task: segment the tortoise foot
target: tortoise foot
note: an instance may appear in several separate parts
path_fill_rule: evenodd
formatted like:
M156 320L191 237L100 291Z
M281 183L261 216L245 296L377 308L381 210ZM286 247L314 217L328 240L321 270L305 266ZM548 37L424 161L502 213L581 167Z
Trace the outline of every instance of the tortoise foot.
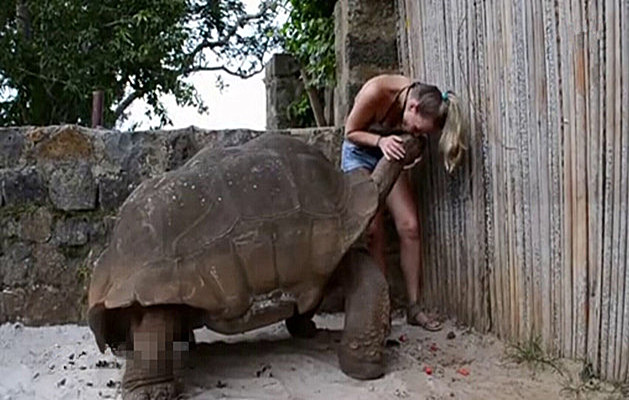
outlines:
M341 348L338 355L341 369L345 374L355 379L362 380L367 380L376 379L382 377L385 371L384 364L382 360L365 359L357 357L353 352L347 351Z
M301 315L296 315L289 318L285 321L287 329L292 336L298 338L312 338L316 335L317 331L315 323L311 320L311 316Z
M122 396L123 400L171 400L176 399L178 393L173 380L172 382L168 382L143 386L137 387L130 390L123 389Z

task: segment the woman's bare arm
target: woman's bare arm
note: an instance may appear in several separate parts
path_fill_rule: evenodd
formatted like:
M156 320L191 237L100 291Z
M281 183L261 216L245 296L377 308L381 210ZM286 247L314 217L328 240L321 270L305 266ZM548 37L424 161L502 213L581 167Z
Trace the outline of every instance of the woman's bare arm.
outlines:
M401 138L394 135L384 137L367 131L368 127L377 119L381 107L385 103L387 108L390 101L383 92L384 90L378 82L372 82L366 84L357 95L355 99L354 105L346 121L345 130L347 139L352 142L360 146L379 147L387 159L400 159L404 157L405 150L401 144Z
M372 83L371 85L364 87L358 94L355 99L354 104L350 112L346 121L345 128L346 136L348 140L358 145L364 146L377 147L381 136L373 133L367 132L367 128L376 120L376 116L378 109L377 99L378 95L376 85Z

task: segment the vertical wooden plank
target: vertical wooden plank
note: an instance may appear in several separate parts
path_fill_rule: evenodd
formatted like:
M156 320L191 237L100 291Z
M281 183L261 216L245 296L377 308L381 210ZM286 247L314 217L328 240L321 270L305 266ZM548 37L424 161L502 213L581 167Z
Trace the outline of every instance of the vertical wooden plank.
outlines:
M432 284L431 301L429 304L434 307L443 301L443 287L446 283L443 277L443 268L439 246L439 238L437 237L440 233L438 223L440 217L437 199L437 189L432 168L435 161L434 145L430 154L430 169L428 172L428 179L430 183L428 205L425 218L429 221L431 235L428 243L431 253ZM417 7L418 13L418 19L421 26L421 32L418 36L431 39L430 32L426 24L426 20L430 18L429 11L425 2L419 2L413 7ZM430 54L430 49L425 48L427 41L421 40L417 47L421 49L422 57L416 71L415 79L424 80L426 79L428 64L426 54Z
M615 347L618 328L617 317L619 310L618 298L619 286L618 273L621 223L620 218L620 183L622 167L621 161L621 136L619 132L619 108L620 104L619 93L619 80L620 70L616 52L619 47L619 34L618 29L620 24L616 1L609 4L607 24L611 35L608 48L608 64L610 71L606 78L610 84L607 95L610 100L607 107L609 111L607 125L613 141L613 162L612 189L613 193L611 205L612 210L611 263L611 282L609 294L609 317L608 344L605 375L608 379L613 379L616 361L615 357L616 351Z
M502 245L499 250L502 256L502 264L505 268L503 276L503 300L506 306L504 315L506 328L506 337L511 338L517 336L519 317L517 310L517 276L515 272L514 248L512 232L513 218L512 186L509 177L509 166L508 161L511 157L511 152L514 147L510 142L507 129L510 125L510 120L507 111L507 105L509 101L507 87L510 83L508 78L512 75L508 69L510 32L506 18L506 12L502 3L495 7L495 15L496 29L493 33L494 39L498 45L496 49L496 63L492 64L500 67L496 69L497 74L491 92L496 100L497 109L495 114L494 139L497 146L496 152L500 161L497 169L499 177L499 185L494 192L501 195L502 209L499 217L502 221L501 225Z
M419 216L422 229L422 249L424 257L422 290L420 294L428 307L434 307L438 302L439 281L438 277L439 265L437 265L438 255L435 251L435 237L438 231L435 226L437 218L432 207L434 190L431 174L426 165L418 173L420 185L419 202ZM424 41L419 39L424 37L423 21L426 11L422 8L423 2L406 1L409 38L410 75L414 79L419 79L425 75ZM430 151L429 156L431 157L434 152Z
M510 217L512 213L509 200L510 196L510 189L506 175L507 169L505 165L509 150L504 144L507 139L504 133L506 115L505 102L502 90L507 83L505 78L507 74L506 69L505 50L506 44L501 32L504 24L502 7L494 5L494 26L495 30L491 32L492 40L497 45L494 49L495 61L492 65L499 66L495 71L493 84L489 89L490 96L495 100L495 113L491 112L494 119L493 137L498 165L496 169L497 181L497 186L494 190L494 195L499 196L500 208L500 214L496 220L500 222L500 247L497 251L501 254L502 278L502 300L504 304L503 314L506 337L512 338L514 333L513 323L515 310L512 297L513 293L512 286L514 281L512 270L510 233Z
M550 333L543 328L549 325L550 300L544 287L549 283L548 274L550 263L548 248L550 242L549 225L550 215L548 205L548 160L547 153L546 110L547 99L545 90L546 80L544 61L544 28L543 19L538 17L541 13L541 1L536 0L528 3L529 7L527 13L527 36L533 40L528 48L529 69L527 79L531 82L532 102L529 108L529 117L531 133L530 138L530 148L532 149L530 190L528 195L531 206L530 218L532 231L530 235L532 252L529 258L532 275L532 330L535 335L541 335L544 344L550 343Z
M518 254L518 258L521 287L521 295L520 304L522 315L522 323L519 334L519 338L529 338L532 332L533 284L533 269L530 262L531 248L531 231L530 170L531 148L532 125L529 119L530 95L530 82L528 74L529 64L528 48L532 46L531 40L532 36L527 32L528 16L530 12L531 0L512 2L513 8L513 26L514 36L513 45L515 77L513 91L515 110L514 132L517 134L514 140L518 147L516 167L513 174L516 184L516 220L515 231Z
M615 76L612 77L616 90L614 94L614 131L617 145L615 152L619 165L617 169L617 181L614 189L617 195L614 207L617 220L617 238L616 255L614 259L614 269L616 276L615 296L611 300L616 306L614 314L616 328L614 342L613 364L611 368L612 379L617 380L621 369L622 321L624 304L624 276L625 272L624 267L626 256L625 238L627 223L627 208L625 191L627 191L627 154L625 138L621 131L622 127L622 82L623 68L621 64L621 9L620 2L616 2L614 9L615 18L613 22L615 34L615 41L613 45Z
M443 272L444 266L442 262L440 243L440 238L441 232L439 228L440 214L438 199L438 190L432 169L426 171L428 175L426 181L430 182L428 204L425 210L425 216L429 222L431 235L427 244L427 247L431 254L430 276L432 289L430 293L430 301L426 303L432 307L443 307L444 298L443 294L447 284ZM431 18L429 12L432 10L427 8L426 2L411 2L411 7L417 10L417 20L419 25L420 33L413 38L418 42L416 46L421 57L416 61L420 61L416 67L414 79L425 80L429 69L430 61L426 55L431 53L431 49L425 48L427 42L425 38L431 39L432 32L427 27L426 20ZM430 167L438 163L438 160L436 158L430 160ZM434 146L431 152L431 157L436 155Z
M474 278L472 274L474 265L473 252L468 246L470 239L469 235L475 231L474 222L474 205L470 200L470 190L466 184L469 180L471 163L469 162L470 148L458 173L459 177L456 188L458 200L454 205L457 224L460 228L457 250L455 261L458 272L459 287L462 292L462 299L461 308L465 323L474 327L474 299L475 293ZM465 17L461 15L460 0L452 0L449 33L451 38L450 45L450 68L452 76L449 85L461 98L463 107L466 108L468 96L466 86L461 83L464 72L459 65L459 60L466 60L466 50L460 48L457 29L459 24ZM468 143L472 141L468 139Z
M457 186L458 200L456 208L462 236L459 240L456 262L460 267L461 290L463 291L463 303L461 307L467 316L466 321L468 325L474 326L475 285L475 281L473 273L475 261L471 256L479 257L470 245L472 241L470 236L478 232L483 244L485 240L482 236L485 230L475 226L474 211L474 205L471 200L470 176L472 165L469 158L465 158L459 172L459 181ZM453 15L450 28L452 35L451 51L452 57L452 86L463 100L463 104L467 104L469 97L467 93L467 87L462 79L463 72L458 61L467 62L466 49L460 49L457 28L465 16L465 6L461 4L459 0L454 0ZM469 136L467 144L471 143Z
M612 218L609 223L612 227L610 239L611 245L610 275L611 275L608 304L609 308L608 316L609 320L607 333L608 335L605 366L605 376L609 379L613 379L615 366L615 348L618 325L617 320L618 306L617 302L618 290L618 277L620 222L619 208L620 196L619 184L621 175L620 138L617 127L617 116L618 94L617 77L619 72L615 58L618 38L616 26L618 22L616 18L615 2L612 2L608 11L611 15L607 18L608 30L612 32L607 50L610 73L606 78L609 83L607 95L610 101L606 104L609 111L607 124L611 140L613 144L611 179L612 184L611 189L612 193L610 205Z
M484 209L478 211L483 213L482 217L484 221L486 242L485 253L485 261L483 267L483 275L482 288L486 289L483 295L483 300L480 305L483 309L486 331L491 330L495 325L493 319L494 307L491 302L495 302L496 285L493 278L496 267L494 252L495 246L495 222L493 218L495 203L491 188L494 180L489 166L493 164L489 143L486 113L488 108L486 96L486 79L480 76L481 71L486 71L486 58L487 54L485 49L486 37L482 20L478 15L480 8L474 5L470 13L474 18L474 31L478 33L474 36L477 40L475 49L477 53L477 63L474 63L474 57L470 57L472 64L471 69L476 68L474 75L476 79L477 95L471 99L472 104L476 105L482 131L480 135L480 142L482 158L479 162L479 168L482 172L482 177L477 177L478 180L482 180L482 196L485 204Z
M602 300L601 304L602 318L600 331L601 335L600 353L601 363L601 374L604 379L609 377L608 365L609 365L610 330L615 330L615 326L612 326L611 310L613 305L610 303L612 282L613 220L613 184L614 148L613 115L614 88L612 79L605 79L604 102L602 110L603 129L605 140L605 160L604 207L603 238L604 242L603 253L603 276L601 296ZM614 42L613 17L613 0L604 0L604 55L605 77L614 76L614 62L609 49Z
M467 250L463 256L471 252L472 256L467 279L472 282L472 300L473 326L481 332L487 332L490 328L489 321L489 276L488 253L489 241L487 229L487 223L486 180L486 170L485 166L486 150L484 143L485 132L477 119L476 108L480 106L475 100L478 91L477 64L473 58L478 46L474 33L476 21L469 1L459 0L462 20L457 23L457 54L462 52L465 56L459 63L462 80L460 84L466 94L467 113L469 124L469 153L468 162L470 166L469 173L467 177L468 205L472 212L471 227L468 231Z
M494 250L498 289L499 295L497 300L499 313L495 321L501 326L502 338L510 338L512 334L510 284L509 246L507 231L508 221L505 217L508 213L506 200L508 191L504 174L504 157L503 136L504 102L501 89L504 84L504 44L501 34L503 21L501 9L498 4L483 2L483 7L487 13L485 18L487 27L487 53L488 57L486 72L487 77L486 96L489 100L488 115L488 138L495 163L492 167L493 184L491 197L495 200L494 215L496 245Z
M441 219L442 223L441 228L442 235L445 240L444 257L447 267L447 277L448 283L446 297L449 301L449 312L454 315L461 315L462 294L458 286L459 280L456 258L458 239L456 232L456 216L454 208L456 194L453 193L454 184L451 178L445 173L441 163L438 164L438 175L441 187L440 194L440 199L444 212ZM447 33L450 29L448 22L448 0L435 1L435 19L436 25L434 42L436 45L434 66L439 66L433 72L433 78L428 81L443 89L447 87L451 73L447 55L450 37Z
M475 262L474 257L478 257L470 246L470 234L478 233L477 240L480 236L484 244L483 230L474 225L474 205L471 201L470 175L472 164L469 160L469 152L459 169L456 187L456 201L454 205L457 223L460 228L455 262L459 272L460 289L463 293L461 308L465 316L465 320L468 325L474 326L475 278L472 274ZM466 49L460 49L457 31L460 22L464 21L465 9L461 7L458 0L453 0L452 14L450 30L451 38L450 60L452 77L450 85L459 95L463 102L464 108L468 101L467 88L464 84L462 78L463 72L459 65L459 60L466 61ZM469 137L467 143L471 143Z
M602 238L603 226L602 222L603 212L602 208L603 204L603 154L601 120L600 116L601 104L602 77L599 39L602 26L600 5L596 2L588 4L588 35L589 61L587 102L588 106L588 193L589 205L588 214L589 218L588 271L588 279L589 301L587 329L587 360L600 371L600 361L599 354L601 311L600 306L601 300Z
M439 191L440 196L438 200L443 211L440 220L440 231L445 245L442 249L442 254L446 267L447 284L445 288L444 298L448 304L448 312L452 315L460 314L461 294L457 287L458 278L455 263L455 257L457 242L453 229L455 225L455 216L453 212L452 184L450 177L446 174L441 162L436 164L440 190ZM447 14L445 1L434 1L434 20L435 26L433 40L435 46L433 54L434 56L432 66L437 68L432 70L429 82L441 88L447 87L449 71L446 53L448 48L448 37L446 33Z
M541 336L544 344L548 347L552 339L551 330L550 267L551 269L550 252L550 167L548 158L549 134L547 129L548 121L547 110L548 104L547 83L548 79L545 60L547 55L545 48L546 36L543 0L532 2L530 21L530 34L533 38L533 45L530 51L530 57L533 61L530 71L530 78L534 83L534 103L531 108L534 134L531 148L536 149L534 163L531 169L533 173L531 190L532 216L534 220L534 230L532 234L532 240L533 252L531 261L534 272L534 331Z
M506 27L505 32L508 74L507 84L505 85L508 104L510 105L507 109L508 120L504 130L507 134L505 142L516 149L511 151L508 160L507 177L510 187L509 207L512 213L511 223L508 232L512 246L510 250L512 255L511 259L513 286L513 305L515 309L513 316L514 328L514 338L518 339L526 337L525 331L528 324L526 284L524 238L522 231L524 224L523 216L522 179L521 173L522 167L522 161L527 155L522 154L524 149L521 137L522 133L520 121L522 101L519 97L521 80L520 67L523 61L519 52L523 34L519 32L522 0L518 0L504 6Z
M496 255L495 223L496 219L494 191L495 173L496 164L493 159L489 138L490 132L488 117L489 108L487 92L487 61L489 53L487 49L487 35L485 18L486 14L485 5L472 2L468 2L469 14L474 21L473 25L475 44L476 58L471 58L470 73L476 80L476 84L470 83L470 87L475 87L477 91L469 90L475 95L470 97L471 103L474 107L474 120L479 122L474 126L478 126L482 129L481 138L481 147L483 175L483 196L485 203L484 217L485 221L485 228L487 240L486 245L486 284L489 288L488 296L487 325L488 329L492 329L500 336L503 331L501 315L502 311L502 302L497 299L501 293L499 276L502 265L496 262Z
M510 153L505 157L506 163L504 170L506 182L507 207L509 214L507 220L508 224L507 233L509 243L508 258L510 273L511 331L514 338L522 338L527 317L524 305L524 284L522 270L523 260L523 244L519 229L522 223L521 196L521 179L519 179L519 165L521 157L518 138L520 133L517 126L518 110L511 104L517 104L517 56L514 41L518 40L514 31L514 11L510 4L501 4L503 15L504 29L503 33L506 73L503 87L506 102L505 113L507 117L502 128L503 136L503 149ZM504 148L505 144L509 148Z
M614 349L614 363L613 380L619 380L621 375L623 361L622 357L623 335L624 335L623 326L624 309L626 305L625 300L625 294L626 290L625 283L627 252L626 240L627 234L627 228L629 216L627 212L627 197L629 176L628 169L629 162L628 157L628 150L627 135L623 134L622 129L622 76L623 72L617 63L617 75L615 80L618 84L616 112L616 135L618 136L620 145L616 151L620 153L620 169L619 180L615 188L619 193L619 201L615 206L618 212L619 231L618 236L618 260L615 266L615 270L617 274L618 285L616 298L611 300L617 304L616 319L616 333ZM620 62L621 56L621 48L620 43L618 43L616 59ZM620 20L619 23L618 28L620 28ZM618 37L620 41L620 33Z
M587 293L587 261L588 257L587 216L587 204L588 198L586 168L586 149L585 132L587 132L587 116L585 100L586 83L585 79L586 65L582 2L581 0L573 0L572 14L573 36L572 66L573 73L573 104L574 116L572 133L573 170L572 180L573 179L571 199L572 204L573 236L572 262L573 276L573 329L574 338L573 351L570 355L582 358L585 354L586 330L585 324Z
M450 245L448 253L448 262L451 281L451 291L452 311L455 315L459 315L462 321L466 321L463 305L466 294L461 285L461 266L459 262L460 236L462 232L460 224L460 194L457 190L460 186L461 169L458 169L453 176L443 175L444 179L445 198L443 200L447 207L447 228ZM451 0L442 0L440 4L441 20L441 29L442 45L440 55L441 74L439 80L435 82L440 90L453 89L452 66L452 34L453 30L452 21L453 8Z
M602 247L601 252L601 263L600 310L599 347L598 352L600 373L603 374L607 360L609 317L609 292L611 277L610 255L611 251L611 207L610 209L612 183L610 179L613 155L613 138L609 133L606 120L608 112L607 108L608 100L608 83L606 79L608 72L608 61L605 49L608 45L607 18L607 0L601 4L602 7L600 11L601 28L599 32L601 47L601 84L600 130L602 138L601 148L602 170L602 228L600 234Z
M490 197L494 200L494 205L492 218L494 230L493 258L495 283L495 296L492 302L492 316L493 324L499 336L505 338L510 336L510 305L508 272L506 235L504 234L505 218L504 199L505 193L502 174L502 149L498 143L501 143L501 112L498 80L502 72L498 66L502 65L500 58L500 43L496 38L498 34L497 26L500 22L497 6L482 2L477 8L484 23L480 31L486 35L482 49L486 48L487 63L482 71L486 78L481 81L485 84L485 89L482 93L483 97L488 100L487 112L484 116L486 120L486 130L488 145L491 149L490 154L494 161L491 165L489 175L493 178ZM487 68L490 64L493 68Z
M473 220L470 212L466 213L465 210L471 211L469 200L469 191L465 184L469 178L469 164L467 157L455 173L456 179L452 180L451 190L449 194L452 201L452 211L454 215L455 248L454 263L455 274L457 278L456 286L460 293L459 311L463 321L470 326L473 322L473 306L474 302L473 279L470 279L470 270L473 265L470 258L471 254L467 252L468 233L470 228L470 224ZM445 90L449 89L455 91L461 99L464 107L467 96L461 84L462 71L458 67L458 60L465 57L465 53L461 53L458 48L457 25L461 19L458 0L447 0L446 5L446 18L446 35L449 40L447 58L449 73L447 85L440 89Z
M623 324L621 346L621 353L619 359L620 369L618 373L618 380L626 382L629 378L629 267L629 222L625 232L625 240L624 244L625 254L625 259L620 261L624 264L624 298L622 303ZM626 67L621 72L621 119L620 134L622 135L625 145L625 151L629 153L629 72ZM629 66L629 2L623 1L620 7L620 35L621 39L620 48L620 65ZM622 217L625 221L629 221L629 188L625 188L625 200ZM624 181L629 180L629 170ZM627 167L627 162L624 163L625 167Z
M474 298L473 312L475 316L474 325L480 332L487 332L491 327L491 321L489 300L491 295L490 280L491 267L489 250L494 242L490 234L488 217L492 211L489 199L488 156L487 137L482 114L485 104L477 94L481 93L480 80L478 75L485 61L480 58L485 54L480 52L480 45L476 34L478 23L476 17L474 4L465 0L460 1L465 19L457 25L457 33L460 46L465 48L465 58L459 67L465 69L460 73L468 79L463 83L466 87L469 114L470 150L471 169L470 186L472 207L474 214L474 223L473 230L482 233L475 237L474 232L470 232L468 248L473 251L471 274L468 278L474 281L473 299ZM477 55L478 59L474 59L473 54ZM480 242L480 246L475 245Z
M560 90L561 112L563 116L561 127L562 136L564 140L561 149L564 155L563 182L561 196L563 207L563 213L565 217L563 221L563 229L565 233L562 244L567 254L562 265L561 284L561 318L562 322L561 343L561 354L568 356L573 353L573 329L572 284L573 280L572 273L571 256L572 252L573 206L570 196L573 192L573 141L574 137L573 126L570 122L574 120L574 113L572 95L574 91L571 77L573 73L570 58L570 52L572 48L571 25L571 13L569 7L565 4L558 6L558 26L560 58Z
M431 239L435 277L435 295L433 300L437 306L442 306L443 310L453 315L451 304L448 294L451 289L449 270L449 263L447 257L449 250L448 231L443 229L448 225L445 221L447 214L443 184L443 179L440 175L440 163L436 143L433 139L431 149L430 178L431 182L430 205L429 212L435 215L431 216L434 232ZM416 77L424 82L435 82L441 70L439 62L440 45L438 35L440 31L439 20L440 13L436 9L438 1L434 0L427 2L421 2L420 6L423 32L422 31L423 75Z
M549 227L550 240L549 245L548 287L545 293L548 298L549 305L547 317L549 325L546 330L550 338L550 345L555 350L561 348L561 295L560 275L563 263L562 256L562 223L560 197L562 155L560 151L561 141L561 128L562 122L560 92L560 58L557 14L554 0L543 0L544 46L546 50L544 60L545 72L548 77L546 84L547 101L546 112L548 116L546 127L548 138L547 152L548 156L547 167L549 171L548 177Z

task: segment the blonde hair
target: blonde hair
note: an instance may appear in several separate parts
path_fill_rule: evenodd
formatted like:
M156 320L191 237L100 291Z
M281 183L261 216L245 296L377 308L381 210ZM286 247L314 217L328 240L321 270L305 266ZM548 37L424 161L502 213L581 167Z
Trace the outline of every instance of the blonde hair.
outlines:
M446 91L442 92L435 86L416 82L412 85L410 94L414 99L418 100L419 106L419 113L424 117L431 118L434 122L435 126L441 130L442 132L439 142L439 150L443 155L445 168L448 173L452 173L456 167L460 165L467 147L465 139L465 124L459 97L453 91Z

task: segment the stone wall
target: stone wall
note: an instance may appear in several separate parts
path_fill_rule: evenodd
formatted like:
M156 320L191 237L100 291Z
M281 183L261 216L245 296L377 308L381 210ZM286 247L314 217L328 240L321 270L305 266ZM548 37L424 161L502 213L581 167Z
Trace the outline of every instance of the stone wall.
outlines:
M396 8L396 2L384 0L338 0L335 9L335 43L337 67L337 86L334 98L335 102L335 126L343 126L345 119L353 104L353 100L361 86L370 78L381 73L400 73L400 64L398 60L398 14Z
M19 321L33 325L82 321L85 310L86 290L91 272L91 265L107 242L117 208L141 181L181 165L203 146L228 146L241 144L264 133L259 131L245 130L208 131L192 127L182 130L135 132L92 130L75 126L0 128L0 322ZM281 131L286 134L293 134L318 147L338 166L341 133L333 128L329 129Z
M266 129L289 129L293 123L287 112L288 107L295 101L299 99L304 91L303 83L300 78L300 70L298 62L291 56L287 54L275 54L265 66L265 76L264 80L266 89Z

